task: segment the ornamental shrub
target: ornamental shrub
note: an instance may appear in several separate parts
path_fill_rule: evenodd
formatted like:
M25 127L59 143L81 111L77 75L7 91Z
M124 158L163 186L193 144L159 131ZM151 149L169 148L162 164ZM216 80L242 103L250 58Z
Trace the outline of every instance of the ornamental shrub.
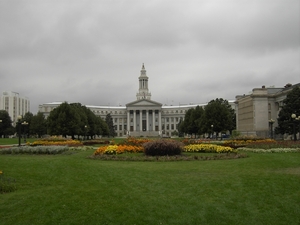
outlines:
M152 156L165 156L180 155L182 151L183 145L183 143L175 141L169 140L160 139L160 140L153 141L143 144L144 150L145 155Z

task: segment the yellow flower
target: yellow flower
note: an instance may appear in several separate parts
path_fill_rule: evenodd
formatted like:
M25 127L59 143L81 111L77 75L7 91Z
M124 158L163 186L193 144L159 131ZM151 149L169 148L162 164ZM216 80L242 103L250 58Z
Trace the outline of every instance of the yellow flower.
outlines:
M3 174L3 171L0 170L0 175Z

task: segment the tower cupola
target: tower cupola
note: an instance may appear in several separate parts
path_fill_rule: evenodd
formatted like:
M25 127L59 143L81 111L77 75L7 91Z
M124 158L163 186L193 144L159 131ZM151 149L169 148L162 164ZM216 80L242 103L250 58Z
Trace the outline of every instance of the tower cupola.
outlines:
M144 99L151 99L151 94L148 89L148 76L147 78L145 67L143 63L142 68L140 72L140 75L138 79L139 79L139 90L137 94L136 93L137 99L137 100Z

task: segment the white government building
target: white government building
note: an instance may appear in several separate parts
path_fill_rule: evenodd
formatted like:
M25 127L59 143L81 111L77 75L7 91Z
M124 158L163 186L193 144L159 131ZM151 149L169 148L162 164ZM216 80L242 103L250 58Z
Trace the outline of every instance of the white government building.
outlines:
M171 136L176 131L178 131L178 124L180 120L184 120L185 113L190 109L198 106L203 107L208 103L202 104L194 104L174 106L167 106L155 101L151 100L151 94L148 88L148 79L144 65L143 65L138 78L139 82L139 89L136 95L136 100L123 106L96 106L86 105L94 114L105 120L106 115L110 114L113 119L116 133L120 137L129 135L134 136L159 136L157 135ZM283 87L268 87L254 88L251 93L242 95L237 95L235 100L228 101L236 113L236 121L237 130L244 135L252 135L262 137L270 137L271 127L276 127L278 114L288 93L295 87L300 87L300 83L295 84L288 84ZM13 121L14 126L19 115L23 116L30 111L30 102L28 98L20 96L19 93L5 90L0 98L0 110L6 110ZM53 102L39 105L39 112L41 112L47 117L53 109L59 106L63 102Z
M145 68L143 63L139 78L139 89L136 95L136 100L127 104L124 106L97 106L85 105L95 114L105 120L106 115L110 114L112 118L117 136L121 137L129 135L134 136L156 136L160 135L167 136L172 136L173 132L178 131L178 125L179 121L184 119L185 114L189 109L194 108L198 105L202 107L207 104L194 104L175 106L167 106L155 101L151 100L151 93L149 92L148 79ZM61 104L63 102L54 102L52 103L47 103L39 106L39 111L43 113L47 117L53 109ZM234 101L230 101L230 103L234 106Z
M237 130L242 134L247 136L251 135L261 137L271 137L271 129L275 128L278 124L277 121L278 115L283 105L283 102L287 95L292 89L296 87L300 88L300 83L292 85L293 84L287 84L283 87L278 88L274 87L267 87L263 86L260 88L254 88L251 93L242 95L237 95L236 98L236 121Z

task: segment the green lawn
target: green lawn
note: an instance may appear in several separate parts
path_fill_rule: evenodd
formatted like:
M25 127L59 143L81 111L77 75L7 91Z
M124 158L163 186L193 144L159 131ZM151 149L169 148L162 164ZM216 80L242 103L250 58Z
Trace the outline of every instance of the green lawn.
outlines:
M18 145L19 141L19 138L0 138L0 146L3 145ZM27 141L25 142L34 142L32 141L36 140L38 139L29 138L25 140ZM21 138L21 144L25 144L24 138Z
M262 154L250 153L248 158L228 160L160 162L101 161L86 158L94 152L90 150L69 155L0 155L0 168L4 176L16 179L17 191L0 195L0 225L35 224L98 224L131 224L173 224L196 224L213 224L217 225L226 224L264 225L277 224L300 225L300 153L268 153Z

